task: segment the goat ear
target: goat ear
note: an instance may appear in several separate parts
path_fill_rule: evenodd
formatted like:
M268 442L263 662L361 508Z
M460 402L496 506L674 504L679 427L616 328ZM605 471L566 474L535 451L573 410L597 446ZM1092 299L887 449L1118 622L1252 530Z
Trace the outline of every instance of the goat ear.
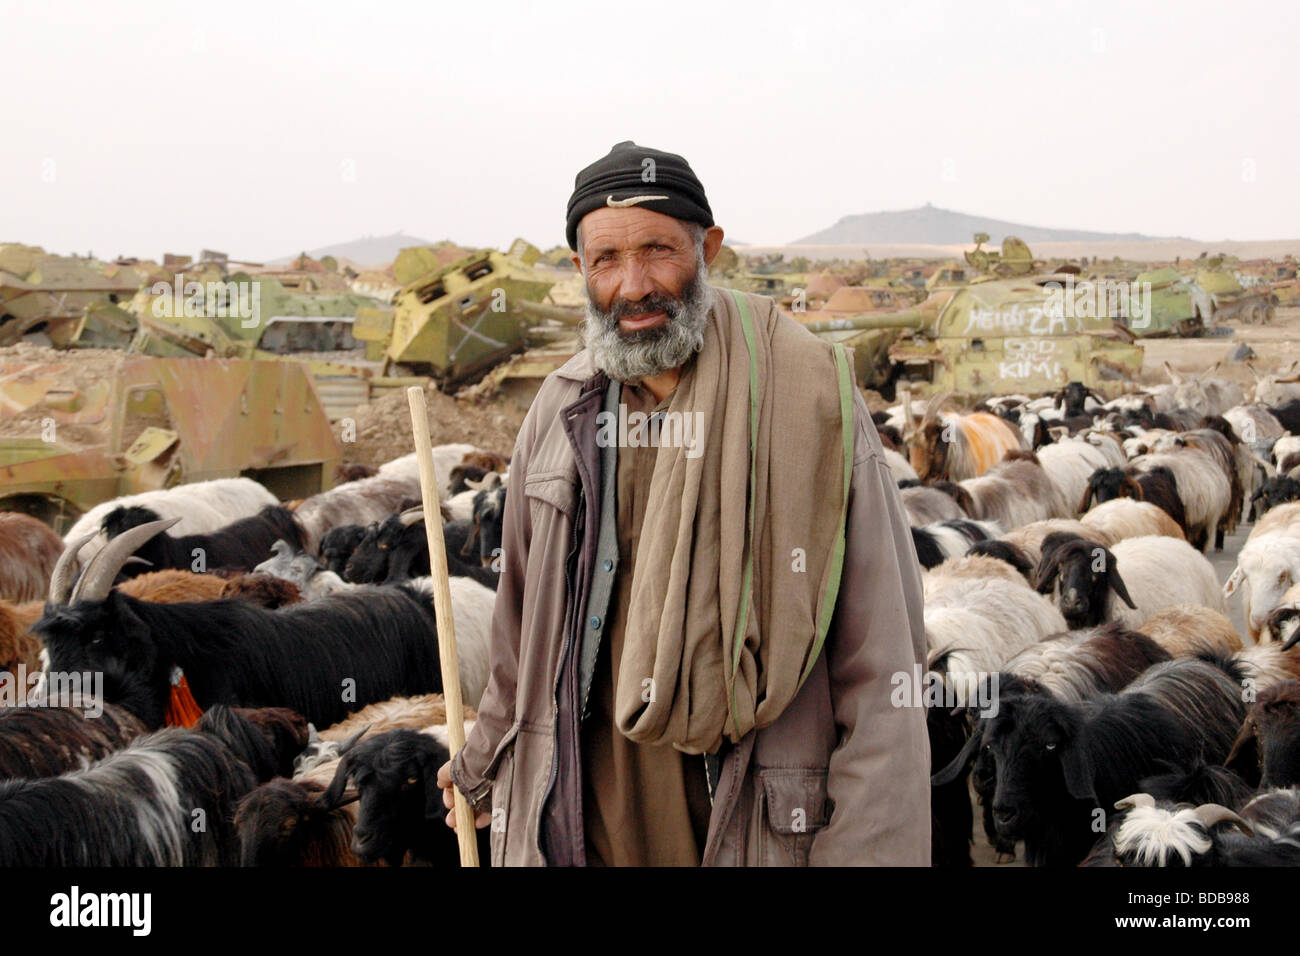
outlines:
M1082 740L1074 739L1062 748L1061 761L1065 784L1070 795L1077 799L1097 802L1093 781L1094 771L1092 760Z
M1234 772L1245 781L1257 780L1259 773L1258 744L1254 716L1252 711L1246 717L1223 763L1224 767Z
M346 787L347 781L350 774L350 757L345 755L340 760L334 777L329 786L320 799L320 804L327 809L332 809L341 804L343 792Z
M1123 580L1119 573L1115 559L1111 555L1108 561L1107 582L1112 591L1132 609L1137 610L1136 605L1130 597Z
M1038 593L1045 594L1050 593L1059 570L1059 564L1055 559L1053 554L1044 554L1035 572L1031 585Z
M983 726L977 725L972 734L956 757L946 766L931 776L931 786L940 786L953 782L966 770L978 752L983 738Z
M1081 515L1085 513L1089 510L1094 494L1094 490L1090 482L1086 488L1084 494L1077 511Z
M459 553L461 558L468 559L472 557L474 549L477 545L478 537L480 531L479 522L479 516L476 512L473 516L470 529L466 536L465 541Z
M1238 564L1233 571L1223 586L1223 597L1228 598L1234 594L1244 578L1244 573Z

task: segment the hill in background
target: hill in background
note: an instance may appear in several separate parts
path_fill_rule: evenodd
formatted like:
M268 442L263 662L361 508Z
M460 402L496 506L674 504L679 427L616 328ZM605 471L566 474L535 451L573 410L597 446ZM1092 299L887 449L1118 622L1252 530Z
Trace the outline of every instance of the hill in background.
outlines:
M945 245L970 243L976 232L989 233L993 244L999 244L1006 235L1014 235L1029 243L1060 241L1151 241L1157 239L1182 237L1154 237L1136 233L1112 233L1042 227L1015 223L938 208L928 203L922 207L907 210L870 213L843 217L831 227L797 240L793 244L848 244L883 243Z
M416 246L431 246L436 244L428 240L399 233L383 236L368 236L315 249L305 250L308 256L317 260L326 255L363 265L382 265L393 261L401 249ZM299 256L300 251L271 261L269 265L287 264Z

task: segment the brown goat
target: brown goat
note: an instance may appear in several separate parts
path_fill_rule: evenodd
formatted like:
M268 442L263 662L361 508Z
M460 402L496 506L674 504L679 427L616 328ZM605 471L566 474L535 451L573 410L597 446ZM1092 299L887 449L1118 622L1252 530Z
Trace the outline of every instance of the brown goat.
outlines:
M1137 629L1153 639L1173 657L1189 657L1208 652L1223 655L1234 654L1242 650L1242 641L1229 619L1220 612L1198 605L1183 604L1165 607L1152 615Z
M1248 712L1224 764L1252 784L1262 789L1300 786L1300 681L1288 680L1262 690Z
M335 474L335 484L341 484L374 476L379 471L376 466L358 462L343 462L337 466Z
M32 516L15 512L0 512L0 599L15 602L42 600L45 596L53 568L63 550L63 540L47 525Z
M460 463L461 467L478 467L490 472L506 473L509 466L509 459L496 453L479 450L466 454Z
M288 580L264 573L244 573L226 580L219 596L223 598L233 598L243 600L268 609L275 609L300 602L302 598L300 590L296 584Z
M40 668L40 654L44 644L30 632L30 628L44 613L43 601L32 601L16 605L0 600L0 673L7 672L17 679L19 675L19 666L23 665L27 674L35 674Z

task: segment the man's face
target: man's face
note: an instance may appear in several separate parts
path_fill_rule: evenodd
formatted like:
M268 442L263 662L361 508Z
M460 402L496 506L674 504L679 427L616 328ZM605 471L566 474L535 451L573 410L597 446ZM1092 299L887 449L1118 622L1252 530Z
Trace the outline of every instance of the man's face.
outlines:
M711 301L705 264L715 257L723 233L716 226L705 233L703 248L698 246L689 224L656 212L631 207L598 209L583 218L579 232L582 255L572 257L585 274L588 298L586 340L597 366L619 381L637 381L681 366L700 347Z
M599 310L618 314L620 331L631 333L662 327L670 318L662 308L655 308L655 299L661 297L680 299L684 286L697 275L697 254L695 242L686 224L672 217L650 210L630 207L597 209L583 218L581 228L582 255L577 264L585 263L584 275L590 300Z

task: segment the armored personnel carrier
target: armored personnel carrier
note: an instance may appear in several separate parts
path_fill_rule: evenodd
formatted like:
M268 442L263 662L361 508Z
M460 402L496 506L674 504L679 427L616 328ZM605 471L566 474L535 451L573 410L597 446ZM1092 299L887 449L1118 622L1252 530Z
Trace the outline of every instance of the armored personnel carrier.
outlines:
M213 478L247 476L262 483L283 500L304 497L330 487L341 454L305 364L287 361L145 357L114 350L57 351L22 345L0 351L0 509L30 513L62 531L91 506L117 496Z

